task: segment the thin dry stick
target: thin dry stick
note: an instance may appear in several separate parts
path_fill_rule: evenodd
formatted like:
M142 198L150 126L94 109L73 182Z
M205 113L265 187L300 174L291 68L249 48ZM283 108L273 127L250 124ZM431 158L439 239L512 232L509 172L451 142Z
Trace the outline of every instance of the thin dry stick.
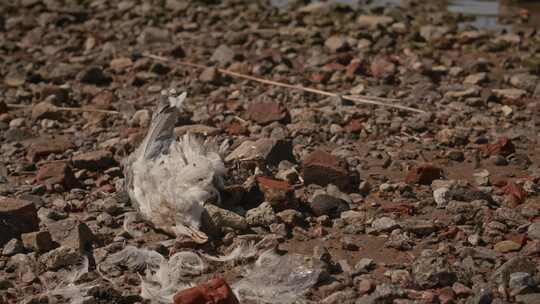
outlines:
M331 97L339 97L343 99L361 103L382 106L420 113L426 113L425 111L406 106L391 104L380 101L383 98L361 97L357 95L347 95L341 96L338 94L313 88L306 87L298 85L294 85L260 78L239 73L224 69L217 69L220 73L265 84L298 90ZM208 66L177 60L172 60L164 57L146 53L142 56L160 61L171 62L190 67L200 69L206 69Z
M55 110L61 111L82 112L100 113L105 114L119 115L121 113L117 111L107 110L98 109L86 108L61 107L60 107L54 107ZM10 108L21 108L23 109L30 108L33 106L28 105L8 104L6 105Z

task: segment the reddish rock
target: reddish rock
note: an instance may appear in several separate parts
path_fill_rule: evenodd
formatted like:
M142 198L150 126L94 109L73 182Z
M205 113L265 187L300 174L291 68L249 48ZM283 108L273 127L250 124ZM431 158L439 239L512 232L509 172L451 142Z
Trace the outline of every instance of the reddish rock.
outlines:
M526 197L527 195L526 191L519 185L512 181L508 181L506 184L502 189L504 193L510 195L516 203L522 203Z
M357 133L361 132L362 129L363 131L363 124L360 120L356 119L354 119L350 121L344 126L344 130L347 132L352 133Z
M424 164L418 165L411 168L408 172L405 178L405 182L409 184L416 184L431 185L432 182L437 179L443 179L444 173L442 169L431 164L426 163Z
M245 125L238 121L232 121L224 126L224 127L226 131L229 135L240 135L247 134L248 132L248 130Z
M254 102L249 104L247 108L247 113L249 118L259 124L263 125L268 124L272 122L279 121L283 120L287 115L286 111L279 102Z
M303 175L305 184L317 184L323 186L330 184L333 184L342 189L346 189L350 184L350 177L349 177L345 162L341 159L329 153L320 150L316 150L307 156L303 163Z
M379 56L375 58L371 64L370 69L371 73L374 77L381 78L388 78L393 76L396 72L396 68L395 64L388 60L387 58Z
M310 75L310 81L312 81L314 83L318 83L325 84L330 79L331 75L330 73L324 72L316 72Z
M116 163L111 152L106 150L99 150L95 151L89 152L75 156L72 160L74 167L81 169L85 169L93 171L105 169L109 168L115 165Z
M61 117L60 113L57 110L56 106L55 106L51 103L47 101L43 101L32 106L32 111L31 116L33 120L42 119L48 119L59 120Z
M73 173L73 172L70 166L67 162L55 162L51 163L48 163L39 168L36 177L37 181L41 183L46 185L49 190L53 190L53 185L56 184L62 185L64 190L68 190L77 187L79 184Z
M362 65L362 60L360 59L353 59L349 64L346 69L346 75L348 78L352 78L359 73L360 73Z
M75 147L73 143L67 137L61 136L56 137L46 138L41 138L33 140L30 144L27 151L27 159L30 161L35 162L46 157L51 154L61 153L67 150Z
M535 256L540 255L540 240L533 240L528 242L527 242L525 246L522 248L521 253L526 256Z
M225 280L222 278L218 277L199 285L179 292L174 296L173 303L176 304L238 304L240 303Z
M505 235L505 239L508 240L514 241L516 243L521 245L519 246L524 246L527 242L527 238L526 234L515 234L511 233Z
M278 206L282 208L280 209L292 208L289 203L293 203L294 201L293 189L289 183L285 181L279 180L274 179L269 177L259 176L257 180L260 190L263 192L265 200L270 203L274 206Z
M38 232L33 232L22 234L21 237L23 244L26 249L34 251L38 253L45 253L55 248L59 245L53 241L49 232L47 231L36 231Z
M91 103L95 108L108 110L112 109L112 104L115 102L116 98L114 94L112 92L108 91L103 91L94 96L94 97L91 102Z
M21 234L36 231L39 229L39 221L36 209L32 202L24 200L0 196L0 248L6 243L13 238L20 238Z
M511 141L508 138L505 137L501 138L494 144L489 144L485 146L484 151L486 156L499 155L505 156L505 157L515 152L515 147Z
M368 294L369 293L373 290L374 285L371 280L365 279L361 279L363 280L360 280L357 286L358 291L360 295Z

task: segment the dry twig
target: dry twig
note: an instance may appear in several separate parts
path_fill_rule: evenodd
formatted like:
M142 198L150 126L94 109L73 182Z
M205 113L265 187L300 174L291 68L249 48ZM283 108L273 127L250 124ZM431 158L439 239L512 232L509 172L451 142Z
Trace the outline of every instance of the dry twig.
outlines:
M405 106L387 103L389 101L398 101L395 99L390 99L378 97L372 97L356 95L341 95L334 93L313 88L279 82L256 77L235 72L225 69L217 69L220 73L224 74L265 84L308 92L329 97L335 97L359 103L388 107L419 113L427 113L425 111ZM205 69L209 67L207 66L179 60L172 60L165 57L145 53L143 56L152 59L167 62L171 62L197 69Z
M107 110L89 108L85 108L63 107L54 107L54 110L63 111L77 112L81 112L100 113L105 114L120 115L121 113L117 111ZM32 105L6 104L10 108L23 109L32 108Z

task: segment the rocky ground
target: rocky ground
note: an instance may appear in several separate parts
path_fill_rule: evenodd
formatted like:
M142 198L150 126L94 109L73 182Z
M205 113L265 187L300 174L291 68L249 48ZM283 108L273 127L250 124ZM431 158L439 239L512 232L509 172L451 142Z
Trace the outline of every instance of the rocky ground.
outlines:
M151 303L141 297L139 284L144 270L106 264L108 257L128 245L154 250L167 257L183 248L141 223L144 234L133 237L123 223L134 211L122 187L122 160L137 146L147 129L158 92L171 87L190 92L185 112L175 131L178 135L189 132L231 141L226 159L229 175L220 205L207 207L213 224L211 243L190 250L215 254L227 253L241 240L269 240L285 257L297 254L312 258L321 266L315 285L307 290L306 300L320 303L539 303L540 207L538 132L540 128L540 32L527 26L526 13L515 17L510 31L475 29L462 24L468 18L447 12L439 1L403 1L401 7L362 6L354 10L345 6L298 3L284 10L256 0L192 1L17 0L0 2L0 202L0 303L54 303L51 293L85 256L89 256L89 271L66 285L89 284L80 303ZM342 94L355 94L398 99L392 103L423 109L426 114L374 106L236 79L220 73L215 67ZM195 284L220 273L230 285L238 281L251 261L213 265ZM203 70L144 57L146 53L212 66ZM75 301L57 296L58 304Z

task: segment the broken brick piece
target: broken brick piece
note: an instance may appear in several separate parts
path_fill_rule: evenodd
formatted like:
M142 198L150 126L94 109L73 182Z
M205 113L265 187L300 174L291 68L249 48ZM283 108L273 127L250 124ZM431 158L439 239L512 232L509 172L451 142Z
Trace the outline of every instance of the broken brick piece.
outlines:
M6 197L0 196L0 248L6 243L13 238L20 238L21 234L39 230L39 220L37 215L37 211L33 202L20 199Z
M493 144L489 144L485 146L484 151L486 156L498 155L505 156L505 157L511 154L515 153L515 147L509 138L503 137Z
M221 277L217 277L199 285L179 292L174 296L173 303L176 304L239 304L239 300L238 300L225 280Z
M409 184L414 184L431 185L432 182L437 179L441 179L444 177L444 173L442 169L438 167L431 164L426 163L424 164L418 165L411 168L408 172L405 178L405 182Z
M303 177L306 185L311 184L316 184L321 186L325 186L329 184L334 184L344 191L350 184L350 179L345 162L341 159L329 153L320 150L316 150L307 156L303 163Z
M527 195L526 191L519 185L512 181L508 181L504 187L502 189L504 193L509 195L513 198L516 203L522 203L526 197Z
M36 177L37 181L45 185L46 185L47 189L52 190L54 184L58 184L62 186L64 190L69 190L73 188L76 188L79 184L70 166L67 162L55 162L46 164L39 168Z

